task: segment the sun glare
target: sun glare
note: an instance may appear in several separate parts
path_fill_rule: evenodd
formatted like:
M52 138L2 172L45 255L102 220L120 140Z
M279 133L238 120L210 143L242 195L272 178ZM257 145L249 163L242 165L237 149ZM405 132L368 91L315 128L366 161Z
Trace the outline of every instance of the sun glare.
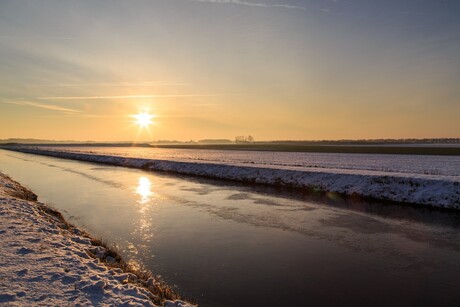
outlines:
M139 201L139 203L143 204L148 202L152 195L154 194L151 189L152 188L152 184L150 180L146 177L143 176L139 178L137 187L136 188L136 192L141 198Z
M154 115L152 115L148 113L139 113L141 114L133 115L134 120L135 118L135 123L141 127L147 127L153 123L152 119L154 118Z

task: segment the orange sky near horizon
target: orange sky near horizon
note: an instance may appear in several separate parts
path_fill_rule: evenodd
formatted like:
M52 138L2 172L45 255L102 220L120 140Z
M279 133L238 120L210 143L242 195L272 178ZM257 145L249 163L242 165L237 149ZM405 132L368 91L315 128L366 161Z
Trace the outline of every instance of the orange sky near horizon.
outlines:
M460 137L460 97L459 86L460 22L454 13L460 4L450 0L440 3L421 0L412 0L405 3L393 0L371 5L361 1L284 1L283 5L269 0L217 3L210 1L140 1L114 0L110 1L5 0L0 3L0 138L27 138L86 141L126 141L232 139L238 135L252 135L257 140L296 140ZM142 129L134 123L132 116L146 111L155 116L152 124Z

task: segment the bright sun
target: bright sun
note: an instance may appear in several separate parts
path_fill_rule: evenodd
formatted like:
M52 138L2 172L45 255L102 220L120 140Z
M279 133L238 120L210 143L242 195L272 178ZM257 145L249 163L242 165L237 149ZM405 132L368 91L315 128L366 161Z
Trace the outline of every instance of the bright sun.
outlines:
M153 124L152 118L153 119L154 117L155 116L148 113L139 113L141 114L133 115L133 118L135 118L135 123L141 127L147 127L151 124Z

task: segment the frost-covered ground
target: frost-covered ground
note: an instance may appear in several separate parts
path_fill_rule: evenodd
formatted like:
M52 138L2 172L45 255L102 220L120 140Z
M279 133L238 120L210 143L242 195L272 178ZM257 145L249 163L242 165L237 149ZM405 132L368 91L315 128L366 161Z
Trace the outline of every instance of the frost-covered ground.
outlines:
M285 165L262 163L258 159L252 163L229 161L205 160L177 158L165 159L144 158L140 155L133 157L124 152L117 154L109 154L117 149L110 148L94 149L92 153L76 149L53 149L27 148L21 147L13 149L23 152L84 161L170 172L246 182L292 187L327 192L334 192L346 195L356 195L378 199L438 207L460 209L460 175L457 168L460 159L456 157L450 160L450 168L435 174L428 173L403 171L399 172L395 169L388 171L376 169L356 168L337 168L289 165L288 160ZM446 158L434 156L430 158L433 160ZM378 165L378 158L373 164ZM416 158L425 159L417 156Z
M236 150L188 149L131 147L64 147L42 147L49 150L120 156L135 158L188 162L203 162L233 164L256 164L268 167L281 167L314 168L332 169L378 171L414 174L447 175L460 176L460 156L411 155L377 154L314 153L305 152L246 151Z
M0 173L0 305L35 306L54 306L83 305L154 306L155 296L144 286L156 283L152 277L144 282L131 273L126 273L119 268L108 267L98 257L106 253L106 248L93 244L88 236L76 228L68 226L58 214L44 205L34 201L35 195L23 188L17 183ZM191 306L179 301L165 301L164 306Z

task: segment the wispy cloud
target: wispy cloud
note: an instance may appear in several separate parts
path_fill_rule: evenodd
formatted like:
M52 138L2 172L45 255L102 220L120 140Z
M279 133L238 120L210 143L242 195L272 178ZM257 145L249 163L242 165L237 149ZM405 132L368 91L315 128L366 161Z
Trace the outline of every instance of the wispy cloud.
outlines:
M212 3L217 4L227 4L242 5L255 7L272 8L277 8L296 9L300 9L305 10L305 7L297 6L293 5L279 4L269 4L257 2L253 2L236 0L187 0L190 2Z
M72 40L76 39L74 37L58 36L33 36L13 35L0 35L0 41L1 39L18 40Z
M35 84L29 85L35 87L124 87L122 86L130 87L134 87L157 86L187 86L191 85L187 83L173 82L99 82L97 83L71 83L49 84Z
M166 94L162 95L162 94L156 95L129 95L107 96L60 96L40 97L36 99L43 100L92 100L113 99L127 99L150 98L164 98L197 97L209 97L220 96L213 94Z
M26 106L30 106L54 111L57 111L69 113L80 113L83 111L74 109L66 108L58 106L46 104L33 102L20 99L16 100L0 100L0 102L10 104Z

